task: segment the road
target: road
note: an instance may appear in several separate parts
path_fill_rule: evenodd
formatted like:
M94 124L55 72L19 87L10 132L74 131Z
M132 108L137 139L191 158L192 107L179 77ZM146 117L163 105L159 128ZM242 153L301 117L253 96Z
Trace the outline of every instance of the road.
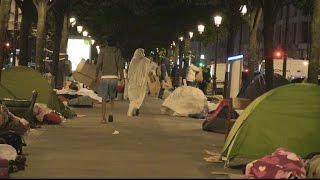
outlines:
M11 174L11 178L215 178L211 172L214 171L227 171L232 172L233 170L223 169L223 163L218 164L206 162L203 158L207 156L204 152L205 149L218 153L221 151L224 141L224 135L202 131L202 120L160 114L160 106L163 101L155 98L148 97L141 108L139 117L127 117L126 114L128 106L128 101L117 101L115 110L113 123L104 124L100 124L101 116L100 104L95 104L93 108L74 108L77 114L84 117L78 117L66 120L61 125L44 125L40 128L32 130L26 137L27 145L24 149L27 159L27 165L26 170ZM120 134L113 134L116 130Z

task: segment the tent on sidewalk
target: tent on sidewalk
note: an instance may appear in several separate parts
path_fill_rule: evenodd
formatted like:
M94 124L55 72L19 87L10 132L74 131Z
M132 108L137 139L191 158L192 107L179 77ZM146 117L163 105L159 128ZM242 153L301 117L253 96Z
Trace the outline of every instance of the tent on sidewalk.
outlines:
M255 99L266 92L267 91L266 89L265 74L258 74L252 81L248 82L245 83L242 87L237 97L238 98L242 98L247 99L251 101ZM204 131L208 131L218 133L225 133L226 131L226 126L225 126L227 118L227 114L228 110L226 105L218 114L214 119L208 119L204 121L202 127ZM274 75L273 82L273 87L275 88L289 84L289 82L287 79L280 75L275 73ZM238 118L238 113L234 110L232 110L231 118L234 119ZM220 108L215 109L218 111L219 109Z
M304 157L312 152L318 152L320 148L319 130L320 124L320 86L312 84L288 84L274 89L264 94L253 101L241 114L237 119L228 136L222 151L222 158L228 167L244 165L251 161L262 157L273 152L280 147L286 148L300 156Z
M45 78L40 73L33 69L23 66L16 66L2 71L1 79L1 83L3 87L1 91L0 91L0 98L12 98L12 96L8 97L8 90L15 98L22 99L30 99L32 91L34 90L38 91L38 96L36 102L39 103L47 104L48 108L55 110L60 113L64 115L65 108L64 104L58 99L57 94L53 90L51 86ZM7 92L5 93L1 93L2 92Z
M260 74L256 76L255 76L253 80L243 85L237 97L242 98L250 99L253 100L266 92L267 92L266 87L266 75L264 74ZM286 85L290 83L286 78L276 73L274 73L273 78L273 88L276 88L281 86Z

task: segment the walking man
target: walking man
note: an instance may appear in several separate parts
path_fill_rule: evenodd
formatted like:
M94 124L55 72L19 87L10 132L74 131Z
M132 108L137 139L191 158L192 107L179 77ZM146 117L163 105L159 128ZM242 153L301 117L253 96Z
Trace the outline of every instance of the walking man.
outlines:
M106 106L108 100L110 103L110 111L108 114L108 121L113 123L113 116L114 100L117 95L117 89L119 77L120 75L120 80L123 81L123 65L122 60L121 53L120 49L116 47L116 40L110 35L107 39L107 45L101 48L100 52L98 56L98 59L96 67L96 82L98 78L99 70L101 73L100 88L98 92L99 96L102 97L102 123L106 123L107 108Z

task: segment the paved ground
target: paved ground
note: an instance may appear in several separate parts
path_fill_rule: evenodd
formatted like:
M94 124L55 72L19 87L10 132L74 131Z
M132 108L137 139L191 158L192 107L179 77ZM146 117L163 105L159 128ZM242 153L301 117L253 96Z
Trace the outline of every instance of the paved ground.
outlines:
M203 158L207 156L204 152L205 149L219 153L224 143L224 135L206 132L201 129L203 120L194 119L183 117L175 117L167 115L160 115L160 107L162 100L151 98L147 98L143 106L140 110L140 117L127 117L126 113L128 105L128 101L118 101L116 104L117 109L114 116L115 122L107 124L100 124L100 105L98 104L93 108L76 108L77 115L87 115L84 117L78 117L64 122L60 125L56 126L52 126L46 125L41 128L31 131L26 138L28 146L23 149L27 157L27 166L24 171L20 171L11 175L12 178L216 178L210 173L213 171L221 171L236 172L228 169L223 169L223 164L207 163ZM120 134L113 135L112 133L116 130Z

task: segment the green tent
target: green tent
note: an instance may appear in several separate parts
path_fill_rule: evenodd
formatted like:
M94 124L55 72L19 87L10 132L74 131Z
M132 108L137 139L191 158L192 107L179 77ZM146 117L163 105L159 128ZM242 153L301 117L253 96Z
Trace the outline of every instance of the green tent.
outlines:
M291 151L303 157L312 152L320 152L320 140L319 136L320 122L320 86L312 84L298 84L291 84L279 87L268 92L260 96L251 103L241 114L237 119L228 136L222 151L222 159L226 161L226 166L241 166L253 160L261 158L266 155L270 154L280 147L286 148Z
M19 66L15 67L12 67L6 70L2 71L1 81L0 92L0 98L12 98L12 94L16 99L30 99L32 95L32 91L34 90L38 91L37 103L41 103L46 104L51 109L55 110L60 113L64 113L65 108L62 102L60 101L45 77L44 77L38 72L34 69L23 66Z
M3 99L4 98L15 99L18 97L14 97L16 96L9 91L11 90L9 90L1 84L0 85L0 98Z

